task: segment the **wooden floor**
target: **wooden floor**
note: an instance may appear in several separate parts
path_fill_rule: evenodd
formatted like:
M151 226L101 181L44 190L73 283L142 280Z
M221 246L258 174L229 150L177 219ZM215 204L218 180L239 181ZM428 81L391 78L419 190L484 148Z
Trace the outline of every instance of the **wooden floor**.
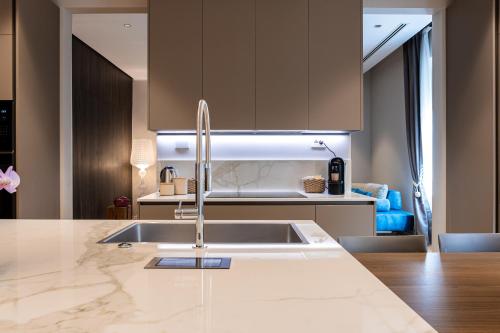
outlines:
M419 254L414 253L408 254L399 253L385 254L364 253L354 255L357 259L437 330L442 333L451 332L500 332L500 253L471 253L467 254L459 253L441 254L437 253Z

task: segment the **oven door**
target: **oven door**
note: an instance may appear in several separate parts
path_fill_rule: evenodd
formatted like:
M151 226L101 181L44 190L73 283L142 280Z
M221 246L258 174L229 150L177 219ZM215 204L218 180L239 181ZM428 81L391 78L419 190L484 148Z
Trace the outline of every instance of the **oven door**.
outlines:
M4 190L0 190L0 219L12 219L16 218L15 205L15 194L11 194ZM5 172L9 166L13 165L14 159L14 155L11 153L0 152L0 169Z
M0 101L0 153L12 153L14 150L14 109L12 101Z

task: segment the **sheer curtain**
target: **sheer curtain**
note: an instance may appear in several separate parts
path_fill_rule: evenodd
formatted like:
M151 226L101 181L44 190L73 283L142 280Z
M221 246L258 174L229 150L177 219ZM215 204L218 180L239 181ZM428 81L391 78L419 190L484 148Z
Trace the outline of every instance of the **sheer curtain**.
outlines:
M423 185L430 209L432 209L432 196L433 190L432 186L433 145L433 132L432 99L432 62L431 39L431 27L427 27L422 31L422 35L420 53L420 95L421 121L423 164Z

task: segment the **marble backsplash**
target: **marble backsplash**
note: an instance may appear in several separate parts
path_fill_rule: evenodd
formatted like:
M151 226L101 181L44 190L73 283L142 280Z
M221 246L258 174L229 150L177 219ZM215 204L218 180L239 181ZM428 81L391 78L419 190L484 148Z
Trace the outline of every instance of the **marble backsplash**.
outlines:
M247 161L237 160L239 161L212 161L212 186L214 191L289 191L302 190L303 188L301 179L306 176L321 175L326 178L327 172L328 161L322 160L301 160L297 161L291 160L261 161L263 160ZM158 161L158 174L162 168L167 165L175 167L179 175L188 178L194 177L194 161ZM350 190L351 179L350 174L350 161L346 159L346 184L347 190Z

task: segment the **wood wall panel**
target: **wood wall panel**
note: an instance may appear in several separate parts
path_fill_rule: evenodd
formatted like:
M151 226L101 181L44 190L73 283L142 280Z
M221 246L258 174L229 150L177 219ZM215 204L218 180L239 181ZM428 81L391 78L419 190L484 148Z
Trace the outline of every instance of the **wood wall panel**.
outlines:
M496 223L495 218L495 165L496 161L495 150L495 87L495 0L454 0L446 11L446 98L446 139L447 143L446 160L446 206L447 232L494 232Z
M132 171L129 162L131 146L132 122L132 78L77 38L73 36L73 128L74 218L93 219L104 218L106 213L106 207L112 203L114 198L121 195L131 198L132 186Z

